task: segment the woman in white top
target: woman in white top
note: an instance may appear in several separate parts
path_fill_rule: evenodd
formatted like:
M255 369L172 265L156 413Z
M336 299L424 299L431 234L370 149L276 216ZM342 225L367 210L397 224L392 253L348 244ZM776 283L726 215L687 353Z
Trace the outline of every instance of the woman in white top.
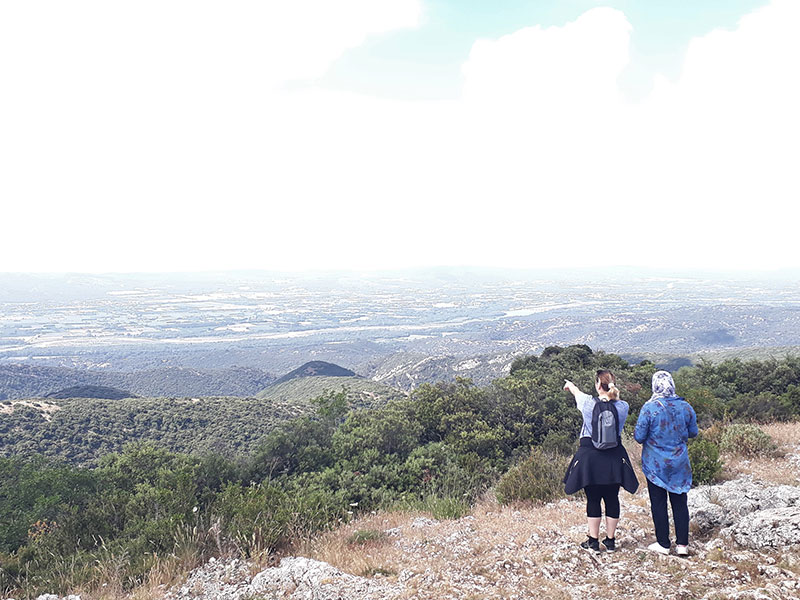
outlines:
M601 542L607 551L615 550L615 532L620 516L619 491L620 485L633 494L638 488L638 482L627 453L621 441L621 434L629 412L629 404L619 399L619 391L615 384L615 377L610 370L598 370L596 376L595 386L598 397L593 397L580 391L573 383L567 380L564 387L574 395L577 407L581 412L583 419L578 450L572 460L564 478L565 492L571 494L583 489L587 499L588 539L580 546L600 552L599 532L602 515L601 500L605 506L606 522L606 538ZM616 440L604 444L613 446L605 449L597 449L596 442L600 431L594 431L593 422L604 412L616 415ZM595 405L608 401L610 405Z

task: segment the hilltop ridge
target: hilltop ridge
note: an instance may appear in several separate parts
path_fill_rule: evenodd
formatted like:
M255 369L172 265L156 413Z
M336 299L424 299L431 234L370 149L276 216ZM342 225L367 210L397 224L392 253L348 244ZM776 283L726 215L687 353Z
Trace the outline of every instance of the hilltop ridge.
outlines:
M127 398L135 398L138 396L127 391L108 386L88 385L71 386L43 396L47 399L93 398L94 399L102 399L117 400Z
M276 385L296 378L322 376L335 377L357 377L356 373L351 370L329 362L317 360L307 362L274 381L271 385Z
M352 407L375 406L390 400L408 397L406 392L394 387L358 375L353 371L332 363L317 360L307 362L283 376L256 394L256 398L277 402L293 401L302 403L311 401L327 392L336 392L346 389L347 397Z

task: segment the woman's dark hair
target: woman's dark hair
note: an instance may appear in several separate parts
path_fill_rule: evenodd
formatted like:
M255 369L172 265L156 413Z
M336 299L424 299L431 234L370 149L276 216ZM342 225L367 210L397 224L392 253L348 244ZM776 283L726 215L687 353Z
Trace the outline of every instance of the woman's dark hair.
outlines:
M596 373L596 382L603 391L607 392L607 395L610 400L615 400L619 399L619 391L615 384L615 377L610 370L598 370Z

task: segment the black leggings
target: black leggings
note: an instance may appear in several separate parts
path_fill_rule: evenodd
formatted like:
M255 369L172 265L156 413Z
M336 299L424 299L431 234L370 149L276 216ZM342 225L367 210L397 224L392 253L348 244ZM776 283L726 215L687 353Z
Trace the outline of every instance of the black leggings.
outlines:
M601 507L601 498L605 505L605 509L606 517L616 519L620 518L619 488L620 490L620 484L610 484L606 485L588 485L583 488L587 499L587 517L592 518L598 518L602 516Z
M672 508L672 512L675 525L676 541L677 545L688 545L689 529L689 512L687 502L688 497L686 493L680 494L670 492L654 484L648 480L648 488L650 499L651 511L658 543L663 547L667 548L671 546L669 535L670 529L667 508L667 500L668 496Z

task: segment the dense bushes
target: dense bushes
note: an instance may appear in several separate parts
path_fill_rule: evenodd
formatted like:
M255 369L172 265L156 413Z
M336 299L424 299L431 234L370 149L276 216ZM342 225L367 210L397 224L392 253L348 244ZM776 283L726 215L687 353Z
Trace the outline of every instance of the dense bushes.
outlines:
M684 367L677 372L675 379L678 389L694 406L700 422L706 424L716 419L735 421L765 422L800 418L800 357L788 356L782 359L743 361L739 359L730 359L715 365L705 360L695 367Z
M148 440L172 451L195 454L208 453L229 455L250 454L258 448L266 436L276 425L308 410L308 403L276 403L250 398L205 398L196 400L167 398L142 398L121 400L81 399L53 400L47 403L60 408L47 414L34 407L16 404L12 414L0 414L0 456L45 456L63 460L76 465L96 466L101 456L122 450L127 444Z
M97 566L105 561L115 562L122 587L129 587L141 582L156 556L171 555L188 543L193 553L214 553L233 548L246 555L272 550L300 534L322 528L346 515L345 504L329 490L296 482L246 484L239 480L227 480L217 475L237 473L236 465L221 465L219 459L202 459L174 453L148 445L133 445L121 453L107 456L98 468L91 470L38 461L26 462L16 459L0 459L0 593L24 588L27 592L59 591L59 575L66 567L71 575L68 585L76 585L79 579L97 576Z
M723 462L720 457L720 452L733 456L742 456L750 458L774 456L777 450L777 446L770 436L754 424L724 424L719 422L704 431L694 440L690 440L688 449L693 473L693 485L712 483L717 480L722 470Z
M692 471L693 481L693 485L708 484L714 482L720 474L722 467L719 448L715 442L701 436L689 441L688 450Z

